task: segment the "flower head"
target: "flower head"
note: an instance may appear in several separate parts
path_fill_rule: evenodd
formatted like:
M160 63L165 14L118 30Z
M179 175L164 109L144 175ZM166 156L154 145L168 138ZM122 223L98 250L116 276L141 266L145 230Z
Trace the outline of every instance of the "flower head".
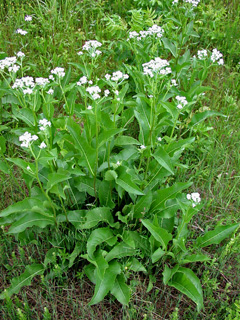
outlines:
M21 147L29 147L31 141L36 141L38 138L38 136L34 135L30 135L32 134L26 131L24 134L19 137L19 141L23 142L21 143Z
M58 67L54 68L56 69L51 70L51 73L54 74L60 78L62 78L66 75L65 74L64 68Z
M32 21L32 16L26 15L24 19L26 21Z
M21 29L17 29L16 32L17 34L26 35L28 32Z
M47 127L51 127L51 122L44 118L44 119L39 120L39 128L42 132L43 131L47 129Z

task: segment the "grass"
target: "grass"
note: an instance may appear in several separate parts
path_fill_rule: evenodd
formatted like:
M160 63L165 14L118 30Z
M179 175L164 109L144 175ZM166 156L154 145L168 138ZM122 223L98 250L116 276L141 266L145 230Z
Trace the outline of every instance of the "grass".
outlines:
M193 303L173 289L164 287L162 283L157 283L150 293L146 293L147 281L142 279L142 285L137 277L132 280L133 298L128 308L124 308L117 302L112 299L106 300L94 307L89 307L87 303L92 295L93 288L86 278L82 278L80 272L75 276L76 270L56 280L45 280L39 278L13 298L0 303L0 319L7 319L147 319L217 319L238 319L240 293L239 289L240 277L240 236L236 233L231 240L206 250L213 259L211 263L196 264L194 270L202 281L204 293L205 310L198 314ZM196 236L217 224L238 222L240 205L239 189L240 183L240 134L239 130L240 116L240 88L239 63L240 45L238 0L217 1L212 0L201 6L198 31L201 36L199 46L212 48L217 47L224 55L227 66L218 71L213 71L208 82L214 85L214 91L208 93L203 103L222 113L226 117L216 117L208 120L208 125L213 129L200 136L198 141L199 151L189 151L185 156L188 161L189 168L187 173L178 173L183 182L194 176L193 190L200 192L206 205L192 223L192 231ZM20 50L25 51L31 70L31 74L44 76L55 66L68 66L68 61L78 62L77 52L86 38L110 41L106 15L118 14L124 19L129 16L128 11L136 7L137 3L129 0L125 1L60 1L54 0L38 1L14 1L6 0L0 6L0 35L2 39L0 51L10 56ZM0 230L0 268L1 272L0 289L6 287L13 276L18 275L29 261L39 262L48 248L46 244L49 239L36 235L39 239L33 239L31 244L21 249L13 237L6 236L4 232ZM13 167L13 174L7 175L0 173L0 209L23 198L24 182L18 179L18 171ZM13 32L18 28L27 28L31 36L23 38ZM34 16L34 23L23 22L26 14ZM109 65L109 61L105 61L103 67ZM117 63L111 61L112 66ZM7 150L11 153L15 150Z

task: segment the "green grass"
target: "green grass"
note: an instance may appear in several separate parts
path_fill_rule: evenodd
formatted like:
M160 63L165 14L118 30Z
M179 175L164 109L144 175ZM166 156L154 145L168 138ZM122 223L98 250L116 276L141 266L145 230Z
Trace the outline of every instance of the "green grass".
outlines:
M157 283L149 294L145 292L148 285L144 279L142 285L137 279L132 279L133 299L128 308L124 308L117 302L112 299L106 300L94 307L89 307L87 303L92 295L93 287L80 273L75 277L76 270L60 279L45 281L39 278L11 300L0 302L0 319L7 319L144 319L190 319L223 319L238 319L240 271L240 237L238 232L230 241L206 250L213 259L212 263L196 264L194 270L202 281L204 293L205 309L198 315L193 303L173 289L165 288L162 283ZM194 176L193 190L200 192L205 202L204 207L192 223L192 231L196 236L218 224L225 223L239 222L240 202L239 192L240 182L240 133L239 129L240 117L240 81L239 70L240 40L239 27L240 18L237 0L215 1L205 1L206 6L201 5L202 10L199 17L200 48L217 48L224 53L226 65L219 71L213 71L208 80L215 89L207 94L203 103L227 116L213 118L207 122L211 129L199 141L199 151L189 151L185 156L189 166L187 173L179 174L182 181L186 181ZM118 14L124 19L130 18L128 11L136 7L136 2L128 0L124 1L58 1L54 0L44 1L6 1L0 5L0 34L1 40L0 51L10 56L20 50L24 51L31 71L31 75L44 76L54 67L59 66L67 67L69 61L78 62L77 52L86 39L111 40L106 24L106 15ZM21 249L13 237L8 237L0 230L0 269L1 273L0 290L8 285L12 277L18 275L29 261L39 262L48 248L46 239L37 234L38 241ZM18 181L18 171L13 167L13 175L0 175L0 209L24 198L24 181ZM24 38L14 33L17 27L29 31L29 36ZM27 13L35 17L32 23L24 22L24 17ZM116 61L104 61L102 67L117 65Z

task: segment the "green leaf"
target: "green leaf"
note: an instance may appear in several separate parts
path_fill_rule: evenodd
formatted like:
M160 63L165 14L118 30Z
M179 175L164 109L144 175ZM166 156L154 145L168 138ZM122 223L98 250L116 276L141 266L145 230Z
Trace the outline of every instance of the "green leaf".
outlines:
M151 257L152 261L152 263L154 263L158 261L165 253L165 251L164 251L160 248L158 248L152 255Z
M182 264L197 262L202 262L211 260L210 259L209 257L205 255L194 254L190 255L185 256L183 260L179 262Z
M120 186L126 191L133 194L140 195L144 195L144 194L138 186L133 182L132 183L131 175L127 173L123 173L125 174L121 174L116 180L116 183Z
M163 274L162 272L163 276L163 282L166 286L167 285L169 281L172 277L177 271L179 269L179 265L175 265L171 270L167 265L168 264L165 264Z
M172 235L170 234L164 229L160 227L155 226L150 220L146 219L141 221L144 226L145 226L155 239L160 242L164 250L165 248L166 250L167 245L172 238Z
M8 232L9 233L19 233L23 231L27 228L29 227L36 226L41 228L45 228L48 225L54 225L54 219L53 217L45 216L39 213L31 212L27 212L26 215L14 223L13 223Z
M198 125L199 123L203 121L209 117L214 116L222 116L226 117L224 115L220 113L215 111L207 110L208 111L200 112L196 113L192 118L190 124L188 125L192 127Z
M34 210L34 207L38 209L42 208L43 206L43 200L42 200L35 198L27 198L22 201L16 203L12 205L1 211L0 216L1 217L5 217L10 215L14 213L22 212L27 211Z
M81 151L91 174L94 176L94 170L96 163L95 164L96 158L96 152L89 144L81 135L81 130L80 125L79 125L71 119L69 118L67 123L67 127L70 133L73 138L77 148Z
M111 290L111 294L113 294L121 304L126 305L129 303L130 299L130 290L126 283L125 282L124 276L121 274L119 275L118 275L116 279L113 287Z
M175 45L168 39L166 38L162 38L161 40L163 43L164 47L170 51L175 58L177 57L177 49Z
M162 147L158 146L157 150L153 155L153 156L157 161L158 163L172 174L174 175L174 169L172 164L172 160L168 154Z
M112 139L113 136L123 131L123 129L108 129L110 130L105 130L99 135L98 146L99 148L105 143L109 140Z
M6 174L10 174L10 169L8 164L4 161L0 159L0 171L1 171Z
M67 170L62 170L62 172L60 173L56 172L52 173L51 172L48 176L47 191L51 189L54 185L58 184L67 180L71 177Z
M25 108L20 108L13 107L12 109L14 116L15 116L19 119L20 119L24 122L30 127L34 127L35 125L35 114L31 109Z
M150 209L153 213L155 211L163 208L166 201L173 198L180 192L185 189L189 188L192 184L191 182L185 183L184 183L178 182L180 183L176 183L172 186L171 187L159 190L154 194L152 205Z
M77 242L73 251L68 258L69 262L68 268L71 268L73 265L75 260L79 255L82 251L82 244L78 243Z
M168 285L169 285L175 288L181 292L186 295L197 304L198 313L203 307L203 296L202 289L200 281L197 276L193 273L193 271L187 268L179 267L178 271L176 272L168 283Z
M140 145L140 142L137 140L129 136L118 136L116 139L114 144L117 146L130 145L135 145L133 144Z
M109 266L106 270L103 278L102 279L98 277L97 277L94 295L89 303L89 305L93 305L98 303L104 299L104 298L107 294L114 287L116 276L121 273L121 268L119 263L115 261L111 261L113 262L110 262Z
M114 226L114 220L111 213L110 209L106 207L97 207L99 208L95 208L86 212L86 217L85 215L86 221L81 227L83 229L88 229L92 228L98 224L100 222L107 222L109 225Z
M87 250L88 254L91 259L94 259L94 251L95 251L97 246L104 242L106 242L110 245L114 245L116 242L116 238L110 228L106 227L107 228L99 228L93 231L89 237L88 241L87 242Z
M34 264L26 267L25 271L21 276L12 279L10 287L4 292L0 294L0 299L6 299L4 298L10 297L14 294L17 294L23 286L26 286L31 284L32 278L38 275L42 275L44 272L44 266L41 264Z
M135 249L124 242L121 242L114 246L112 250L107 254L105 259L106 259L107 262L111 261L111 260L116 258L117 259L128 256L132 256L136 254L136 250Z
M4 154L6 151L6 139L2 136L0 136L0 154Z
M85 222L86 220L85 218L86 214L86 210L76 210L72 211L69 211L67 215L68 221L74 225L74 226L77 230L82 228L82 226Z
M13 163L19 167L27 174L31 176L36 176L30 171L36 172L34 171L36 171L35 166L33 163L29 164L29 163L19 158L6 158L6 160ZM31 169L31 171L27 169L29 166Z
M198 247L204 247L208 246L212 244L218 244L223 240L231 235L240 225L240 223L238 223L236 224L224 226L219 226L217 227L212 231L207 232L203 237L199 237L196 239L196 243Z
M137 218L142 218L144 214L148 212L152 202L152 192L151 190L145 195L140 197L136 203L134 207L134 217Z

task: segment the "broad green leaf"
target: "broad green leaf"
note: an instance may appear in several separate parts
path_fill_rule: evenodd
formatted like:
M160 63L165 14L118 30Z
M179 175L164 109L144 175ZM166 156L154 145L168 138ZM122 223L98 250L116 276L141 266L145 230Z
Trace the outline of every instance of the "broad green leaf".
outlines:
M45 228L48 225L54 225L54 218L52 217L43 215L39 213L31 212L27 212L25 216L20 219L12 224L8 232L9 233L19 233L23 231L27 228L29 227L36 226L41 228Z
M148 212L152 202L152 191L150 191L145 195L140 197L136 203L134 207L134 217L137 218L142 218L144 214Z
M130 136L119 136L115 139L115 143L113 143L117 146L130 145L135 145L133 144L140 145L140 142L139 141L135 139Z
M207 256L205 255L195 254L191 254L193 255L189 255L185 256L183 260L179 262L179 263L183 264L195 262L202 262L210 260L211 259Z
M157 241L160 242L164 250L167 246L169 242L172 238L172 235L170 234L164 229L160 227L155 226L150 220L146 219L141 221L142 223L148 230Z
M169 268L167 264L165 264L163 274L162 272L163 276L163 282L166 286L167 285L169 281L172 277L177 271L179 269L179 265L175 265L172 269Z
M104 298L108 293L114 286L115 280L117 276L121 272L121 268L119 263L115 261L111 261L113 262L110 262L109 266L106 270L103 278L102 279L98 277L97 277L94 295L89 303L89 305L93 305L98 303L104 299Z
M84 158L91 174L94 176L94 171L96 163L96 152L89 144L81 135L81 130L80 126L76 122L69 118L67 123L67 127L70 133L73 138L76 145L76 148L80 150L83 155Z
M174 174L174 169L172 164L172 160L168 154L162 147L158 146L157 150L153 155L153 156L159 164L167 170L172 174Z
M68 268L71 268L73 265L76 258L78 257L82 250L82 244L77 242L73 251L69 257L68 256L69 263Z
M8 164L4 161L0 159L0 171L1 171L6 174L10 174L10 169Z
M111 260L116 258L117 259L128 256L132 256L136 254L136 250L135 249L124 242L122 242L117 244L113 247L113 248L106 256L106 258L105 258L107 262L111 261Z
M154 194L152 205L150 209L153 212L162 208L167 200L170 199L174 198L178 193L185 189L189 188L192 184L191 182L185 183L184 183L178 182L180 183L176 183L172 186L171 187L159 190Z
M140 195L144 195L144 194L138 186L133 182L132 183L131 175L127 173L123 173L125 174L121 174L116 180L116 183L120 186L126 191L133 194Z
M203 237L199 237L196 239L196 243L198 247L204 247L208 246L212 244L218 244L223 240L231 235L240 225L240 223L238 223L236 224L224 226L219 226L217 227L212 231L207 232Z
M0 154L4 154L6 150L6 139L2 136L0 136Z
M151 257L152 261L152 263L154 263L158 261L165 253L165 251L164 251L160 248L158 248L152 255Z
M98 146L99 148L105 143L109 140L112 139L113 136L123 131L123 129L111 129L107 130L104 130L99 136L98 142Z
M58 184L67 180L71 177L67 170L61 170L65 172L63 172L57 173L59 172L50 173L48 176L47 190L50 190L54 185Z
M108 181L112 181L116 179L117 179L118 175L116 172L117 171L112 170L108 170L107 172L106 170L105 176L105 180Z
M67 215L68 221L74 225L74 226L77 230L82 228L82 226L86 221L86 217L85 219L86 214L86 210L76 210L72 211L69 211Z
M42 275L44 272L44 266L41 264L35 264L27 266L24 273L18 277L12 279L10 287L4 292L0 294L0 299L4 299L8 297L10 297L14 294L17 294L23 286L27 286L30 285L33 278L34 277L38 275Z
M89 237L88 241L87 242L87 250L88 254L91 259L94 259L94 251L95 251L97 246L104 242L106 242L110 245L114 245L116 242L116 238L110 228L106 227L107 228L99 228L93 231Z
M37 198L27 198L23 200L12 205L1 211L0 216L1 217L5 217L14 213L22 212L32 210L34 210L34 207L39 209L43 207L43 200L41 200Z
M111 294L113 294L121 304L126 305L129 303L130 299L130 289L125 282L124 276L121 274L119 275L118 275L116 279L113 287L111 290Z
M144 267L142 263L141 263L135 258L134 257L131 261L131 265L128 267L130 271L131 270L135 272L142 272L147 273L147 271L145 267Z
M197 304L198 313L203 307L203 296L202 289L200 281L196 275L194 274L192 270L187 268L180 267L177 271L173 276L168 283L168 285L173 287L175 288L186 295Z
M114 226L114 220L111 213L110 209L106 207L98 207L91 210L86 211L86 217L85 215L86 221L81 227L83 229L88 229L92 228L98 224L100 222L107 222L109 225Z
M14 107L12 108L13 112L14 116L15 116L19 119L20 119L24 122L30 127L34 127L35 125L35 114L31 109L25 108L16 108Z
M162 38L161 40L163 43L164 47L170 51L175 58L177 57L177 49L174 43L173 43L167 38Z
M224 116L224 115L220 113L215 111L207 110L208 111L200 112L196 113L192 118L190 124L188 125L192 127L198 125L199 123L203 121L209 117L214 116Z
M99 187L98 193L100 204L101 206L105 206L111 208L112 210L115 206L115 203L113 202L112 191L111 184L106 181L102 180Z
M31 176L36 176L30 171L35 172L36 172L35 165L32 163L30 164L22 159L18 158L6 158L6 160L13 163L19 167L26 173ZM31 171L26 168L30 167L31 169Z

